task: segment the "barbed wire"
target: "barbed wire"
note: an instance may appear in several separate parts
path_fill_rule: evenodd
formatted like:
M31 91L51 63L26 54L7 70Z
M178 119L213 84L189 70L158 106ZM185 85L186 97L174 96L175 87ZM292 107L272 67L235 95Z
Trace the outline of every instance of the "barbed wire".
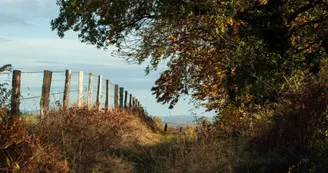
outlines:
M21 71L22 74L42 74L45 72L43 71ZM66 71L50 71L53 73L57 73L58 74L59 73L64 74L62 73L66 73ZM75 72L71 72L72 74L76 74L79 72L73 71Z
M21 96L21 101L26 102L24 103L25 108L29 108L34 110L31 105L27 105L27 102L24 101L32 100L36 99L40 99L43 97L40 95L36 96L27 97ZM22 74L42 74L45 72L43 71L21 71ZM109 79L103 77L102 80L105 81L109 80L110 81L109 84L114 87L115 85L119 85L114 83ZM54 74L64 74L66 73L66 69L65 71L50 71ZM55 95L64 94L63 90L62 92L57 92L49 94L56 99L58 99L54 97ZM10 75L13 73L11 72L0 72L0 75ZM93 87L92 92L97 92L97 88L95 87ZM87 87L83 89L83 92L88 92L88 87ZM77 74L81 71L73 71L72 74ZM70 90L70 93L74 92L78 92L78 90ZM84 80L83 85L86 85L88 80ZM103 97L107 96L105 92L102 92ZM110 93L110 98L114 98L116 97L111 94ZM93 72L93 76L99 76L101 75L94 74ZM84 75L84 79L88 77L87 75ZM133 94L131 93L129 92L129 94ZM103 76L102 74L101 76ZM28 90L30 90L29 88ZM125 91L127 91L126 89ZM35 102L34 104L36 104Z
M33 107L29 104L27 104L23 99L23 102L22 102L25 108L25 111L27 107L28 108L29 106L30 110L34 110L34 108L31 108ZM37 103L34 103L35 109L37 109L36 104Z
M25 101L23 100L29 100L43 97L41 96L36 96L30 97L24 98L26 97L21 96L21 100Z
M38 98L42 98L42 97L40 94L39 96L25 97L21 96L21 100L29 100ZM50 94L51 96L60 94L64 94L64 92L55 92L57 93L52 93ZM78 90L72 90L69 92L78 92Z
M22 74L42 74L45 72L43 71L21 71ZM51 71L53 73L58 74L62 74L64 73L65 75L66 71ZM111 80L107 78L103 78L104 81L109 80L110 80L110 85L113 86L118 85L116 84L111 82ZM0 72L0 74L12 74L12 72ZM78 74L80 72L78 71L74 71L70 73L74 74ZM96 76L100 76L101 75L95 74L92 75Z

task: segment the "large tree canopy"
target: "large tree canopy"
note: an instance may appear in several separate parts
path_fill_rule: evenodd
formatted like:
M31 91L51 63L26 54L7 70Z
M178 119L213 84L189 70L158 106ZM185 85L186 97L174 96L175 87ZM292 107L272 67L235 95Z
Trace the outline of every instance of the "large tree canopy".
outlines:
M51 22L52 29L57 30L59 37L64 37L64 33L69 30L79 32L79 38L84 42L93 44L100 48L105 48L112 44L118 46L120 55L127 59L136 61L140 63L149 59L150 63L147 71L156 69L159 63L164 60L167 62L168 69L163 72L152 89L159 102L170 103L173 107L183 93L193 95L194 100L204 101L208 110L221 108L228 103L260 104L266 102L276 102L280 92L291 85L289 80L301 71L315 74L319 72L322 59L327 57L328 45L328 16L327 12L328 0L185 0L57 0L60 10L59 16Z

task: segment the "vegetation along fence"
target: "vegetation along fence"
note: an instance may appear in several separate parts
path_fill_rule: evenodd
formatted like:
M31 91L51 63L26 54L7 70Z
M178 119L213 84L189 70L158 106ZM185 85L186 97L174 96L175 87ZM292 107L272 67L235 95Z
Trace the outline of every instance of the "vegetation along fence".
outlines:
M145 114L145 110L136 97L131 94L122 87L117 84L112 84L109 79L104 79L102 75L97 76L96 100L95 104L93 101L94 95L93 96L94 86L94 79L95 75L93 73L89 73L88 84L86 88L84 84L84 71L74 72L70 71L72 70L60 71L50 71L46 70L42 72L23 72L19 70L14 70L12 78L12 87L11 110L11 114L20 114L21 100L40 99L39 112L41 117L48 113L50 110L50 99L51 95L62 95L62 101L57 99L56 103L60 105L64 109L68 109L72 105L71 101L72 93L71 87L72 83L72 74L75 73L78 75L77 86L77 99L76 103L78 107L82 107L86 106L90 109L95 106L97 109L102 110L109 111L114 108L114 109L118 108L129 109L140 113ZM22 97L21 94L22 83L21 82L22 78L22 74L32 74L30 73L39 74L43 74L42 86L41 91L41 95L28 97ZM53 74L58 74L65 75L64 78L65 82L61 80L64 91L53 93L51 90L53 79ZM111 94L111 90L112 86L114 88L113 95ZM103 103L103 96L105 96L105 103ZM29 76L32 81L34 77ZM112 100L115 103L111 104Z

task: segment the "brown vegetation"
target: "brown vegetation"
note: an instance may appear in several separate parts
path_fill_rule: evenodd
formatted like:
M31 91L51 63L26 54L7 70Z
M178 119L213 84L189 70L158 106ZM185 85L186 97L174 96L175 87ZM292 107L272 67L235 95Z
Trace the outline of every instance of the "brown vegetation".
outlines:
M58 148L50 143L45 143L39 140L39 138L28 134L28 133L22 121L17 116L11 117L7 114L0 122L0 172L21 172L25 173L29 172L42 173L60 173L71 172L66 162L62 159Z
M199 121L197 132L192 125L185 127L182 133L178 133L180 128L169 127L168 133L162 133L163 125L159 118L153 118L120 109L106 112L73 107L67 111L61 110L53 111L37 123L30 126L28 132L18 117L6 117L1 123L0 140L1 147L0 167L2 171L13 172L67 172L82 172L145 173L196 173L200 172L209 173L226 173L263 172L267 173L286 172L304 173L309 172L327 172L328 168L323 161L328 159L327 127L328 123L327 113L328 93L326 75L322 75L318 81L312 75L305 75L298 84L281 94L277 104L251 108L238 106L230 104L220 111L220 115L214 123Z
M133 113L122 110L115 110L112 112L100 112L96 110L89 110L85 108L80 109L76 108L72 108L68 111L57 111L49 114L43 119L40 122L36 129L36 134L40 137L42 141L53 143L60 148L65 160L67 160L71 169L75 172L133 172L133 165L129 164L118 155L123 150L133 150L140 145L149 145L156 142L153 135L154 131L150 127L145 120L149 120L142 116L131 114Z

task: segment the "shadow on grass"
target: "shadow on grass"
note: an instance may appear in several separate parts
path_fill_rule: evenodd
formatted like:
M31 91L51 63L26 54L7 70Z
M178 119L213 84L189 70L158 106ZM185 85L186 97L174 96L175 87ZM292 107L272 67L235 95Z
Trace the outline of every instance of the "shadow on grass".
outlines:
M136 172L141 173L174 172L176 168L180 166L176 161L180 159L187 153L191 151L191 148L188 148L187 144L195 141L196 137L191 135L173 134L166 134L162 133L161 138L161 142L156 144L147 146L134 143L132 148L122 148L112 149L109 151L111 155L116 155L114 156L123 158L129 162L134 165Z

